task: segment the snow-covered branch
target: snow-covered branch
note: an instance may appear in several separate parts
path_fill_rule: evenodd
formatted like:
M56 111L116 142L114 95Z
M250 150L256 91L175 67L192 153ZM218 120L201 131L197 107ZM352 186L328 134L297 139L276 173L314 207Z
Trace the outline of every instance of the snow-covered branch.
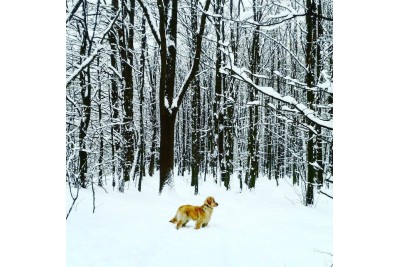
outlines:
M205 29L207 12L210 5L211 0L207 0L205 4L204 11L201 16L200 23L200 27L196 37L196 45L194 58L190 72L189 72L184 81L176 97L172 100L171 110L173 109L177 109L180 105L182 102L184 96L191 82L194 78L195 77L199 67L201 50L202 44L202 40L204 32Z
M138 0L139 3L142 8L144 15L145 15L151 30L153 35L155 39L159 46L161 43L161 39L159 34L157 30L156 29L156 21L153 16L151 12L149 7L147 5L143 0Z
M307 90L316 91L321 90L332 95L333 93L333 82L330 76L328 75L326 70L321 70L321 74L325 81L321 83L316 84L315 87L308 87L307 84L298 80L288 76L284 76L283 74L278 71L274 71L273 73L277 76L288 82L285 84L291 85ZM320 105L319 107L324 107Z
M83 1L84 0L78 0L72 9L69 13L67 18L66 20L66 24L68 24L76 12L80 5Z
M117 75L120 80L123 80L123 78L120 72L119 72L111 65L108 66L108 67L111 71L112 69L112 72L116 75Z
M75 101L72 100L70 96L66 95L66 99L73 105L78 112L79 116L81 116L81 111L77 104L76 105Z
M314 12L311 10L302 10L298 11L287 5L281 4L283 3L273 1L272 4L281 8L286 9L277 14L264 16L262 21L255 21L251 18L253 18L253 14L249 15L245 12L242 14L240 19L233 20L227 17L223 17L224 20L229 21L238 22L244 24L249 24L253 26L258 26L262 27L266 30L273 30L281 26L286 22L293 19L306 16L307 14L311 14L311 16L323 19L329 21L333 21L333 19ZM215 14L208 14L211 16L215 16Z
M321 72L322 76L325 80L325 81L316 85L318 88L322 89L331 94L333 94L333 83L330 75L328 75L326 70L322 70Z
M293 59L294 57L294 59L303 69L307 71L308 70L298 59L289 48L288 48L283 44L277 40L273 38L267 34L261 31L258 32L260 33L269 39L275 42L276 43L277 43L290 54Z
M86 58L82 64L68 77L66 83L66 87L70 86L69 85L76 76L86 67L94 60L97 55L98 57L99 47L98 45L96 48L90 56Z
M324 128L332 130L333 128L333 120L326 121L319 118L314 115L315 111L307 107L303 103L298 103L296 99L291 96L283 96L271 87L261 86L256 85L252 80L252 79L248 77L249 70L245 68L239 68L232 63L235 62L233 53L229 53L225 51L224 53L227 55L230 60L230 62L221 68L228 69L233 73L232 77L234 77L240 80L245 82L255 89L264 94L275 99L283 102L292 106L296 109L307 118L314 123Z
M97 44L96 48L90 56L85 59L82 63L67 79L66 83L66 87L68 87L73 80L77 77L82 70L86 67L98 56L99 52L103 49L102 45L101 45L104 40L105 37L111 29L118 17L121 10L119 9L116 14L114 18L110 23L108 27L100 34L100 39L98 43Z

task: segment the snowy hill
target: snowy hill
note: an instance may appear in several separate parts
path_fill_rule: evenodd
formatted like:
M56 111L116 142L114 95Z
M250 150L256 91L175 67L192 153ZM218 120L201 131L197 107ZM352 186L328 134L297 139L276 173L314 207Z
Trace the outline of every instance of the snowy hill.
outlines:
M229 191L213 183L211 178L199 186L199 195L195 196L188 177L179 177L175 179L175 190L165 190L162 195L158 195L158 182L156 178L145 177L141 193L131 184L124 194L112 190L110 181L106 187L107 192L102 188L95 186L95 213L93 214L93 198L91 189L80 189L78 199L67 221L67 267L134 266L188 266L195 267L199 266L216 267L223 266L318 267L331 266L333 261L332 252L332 200L322 195L316 195L314 207L306 207L301 204L300 188L291 186L289 181L281 180L278 188L275 182L262 178L258 178L256 190L239 193L238 188L232 183L233 188ZM169 221L175 214L178 207L185 204L200 205L208 195L214 196L219 205L215 208L209 225L199 230L194 230L194 222L190 221L185 227L178 230ZM67 185L66 207L67 212L72 202Z

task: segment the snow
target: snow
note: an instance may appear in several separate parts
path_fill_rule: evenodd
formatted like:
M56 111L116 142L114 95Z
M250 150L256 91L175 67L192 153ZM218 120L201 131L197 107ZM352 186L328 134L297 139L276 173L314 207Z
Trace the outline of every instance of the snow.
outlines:
M295 105L297 109L301 111L307 118L316 123L329 129L333 129L333 120L326 121L320 119L314 115L314 111L313 110L308 108L303 104L300 103L300 104Z
M260 101L258 100L254 101L251 101L247 102L246 106L247 104L248 106L251 105L260 105Z
M167 110L170 110L170 107L169 102L166 96L164 98L164 105Z
M309 163L310 165L317 169L319 169L323 170L323 168L316 162L313 162Z
M316 194L315 205L307 208L301 204L300 187L292 187L289 180L280 179L278 188L275 181L260 177L256 182L256 189L252 191L245 190L240 193L237 176L232 177L232 188L227 192L224 187L214 184L212 177L207 177L207 182L200 181L199 195L194 196L189 177L175 177L175 189L158 194L158 178L144 177L141 193L132 183L126 185L125 194L112 190L110 180L106 186L108 193L103 189L95 186L96 212L92 214L92 189L80 189L79 197L67 221L67 266L75 267L128 266L189 266L193 267L202 266L212 267L229 266L278 266L295 267L304 266L311 267L332 266L332 200L321 194ZM215 208L209 226L195 231L193 220L184 227L177 231L169 221L175 214L178 207L184 204L201 205L208 195L214 196L219 205ZM68 210L72 202L67 185L66 192L67 196L66 209ZM328 194L333 195L328 189L324 189Z
M175 97L172 102L171 109L173 109L178 107L178 97Z
M222 18L222 15L213 13L212 11L206 10L208 11L204 11L202 12L208 16L218 18Z
M229 75L229 74L225 69L221 68L220 67L219 72L222 74Z
M219 43L221 46L228 47L229 50L230 41L228 40L224 41L226 42L219 41Z
M275 105L271 103L266 104L273 109L276 110L277 109Z
M253 10L249 8L249 9L246 10L241 12L240 15L240 20L244 21L248 20L253 17Z
M175 42L173 37L169 34L167 34L166 37L167 47L175 47Z
M326 70L322 70L321 74L325 80L325 82L316 85L319 87L319 88L327 90L329 93L333 93L333 83L331 79L331 78L330 74L329 76Z
M284 111L288 111L297 113L299 111L295 109L293 109L285 105L283 106L282 107L283 112Z

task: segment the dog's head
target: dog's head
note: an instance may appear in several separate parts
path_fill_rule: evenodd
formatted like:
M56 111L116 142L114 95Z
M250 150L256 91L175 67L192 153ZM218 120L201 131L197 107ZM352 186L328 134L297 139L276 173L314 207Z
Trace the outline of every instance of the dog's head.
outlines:
M214 197L210 196L208 197L207 197L204 203L212 207L217 207L219 204L215 201Z

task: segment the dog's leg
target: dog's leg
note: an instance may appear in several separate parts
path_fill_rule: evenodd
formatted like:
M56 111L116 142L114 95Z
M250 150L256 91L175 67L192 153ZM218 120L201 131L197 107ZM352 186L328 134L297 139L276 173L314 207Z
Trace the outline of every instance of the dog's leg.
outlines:
M206 227L208 224L208 222L205 223L204 224L203 222L202 227Z
M175 223L177 222L177 218L175 214L175 217L174 217L168 222Z
M200 229L202 224L202 221L198 220L196 223L195 229Z
M183 220L179 220L176 226L176 228L178 231L181 227L183 222L181 221Z
M182 225L182 227L185 227L186 225L189 221L190 220L186 220Z
M177 230L182 227L182 223L183 224L188 220L187 216L184 216L186 215L178 212L176 216L177 220L176 230L177 228Z

